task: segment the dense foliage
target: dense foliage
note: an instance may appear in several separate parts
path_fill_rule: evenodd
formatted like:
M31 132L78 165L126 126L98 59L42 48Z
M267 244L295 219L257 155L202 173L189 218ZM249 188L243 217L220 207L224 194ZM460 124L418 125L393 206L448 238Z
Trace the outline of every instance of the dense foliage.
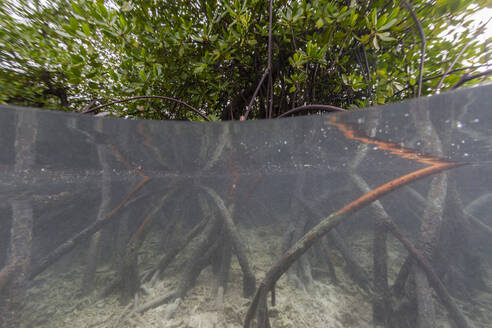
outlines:
M5 0L0 3L0 102L69 110L79 110L115 99L145 95L160 95L181 99L215 119L238 119L245 109L267 65L268 29L268 0L184 0L166 1L150 0L120 1L59 0L47 1ZM316 103L328 104L348 108L391 102L414 96L419 72L420 40L418 29L403 2L387 0L347 0L339 1L317 0L274 0L272 58L273 115L277 116L296 106ZM412 0L412 5L421 23L427 40L422 95L435 93L439 78L459 56L449 75L443 80L441 90L449 89L466 72L475 72L483 67L490 55L486 42L480 42L478 37L482 32L469 16L489 5L491 1L447 0ZM138 101L107 107L114 115L163 119L201 119L195 113L176 103L154 99ZM268 83L264 83L249 118L266 117L268 102Z

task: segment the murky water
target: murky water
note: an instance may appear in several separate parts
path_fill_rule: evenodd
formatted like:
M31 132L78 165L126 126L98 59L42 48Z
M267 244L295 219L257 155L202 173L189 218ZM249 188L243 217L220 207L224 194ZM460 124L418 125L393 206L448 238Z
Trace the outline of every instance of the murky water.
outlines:
M471 89L358 112L265 121L214 123L163 122L101 118L23 108L0 107L0 327L244 327L267 327L316 327L487 327L492 321L492 128L491 86Z

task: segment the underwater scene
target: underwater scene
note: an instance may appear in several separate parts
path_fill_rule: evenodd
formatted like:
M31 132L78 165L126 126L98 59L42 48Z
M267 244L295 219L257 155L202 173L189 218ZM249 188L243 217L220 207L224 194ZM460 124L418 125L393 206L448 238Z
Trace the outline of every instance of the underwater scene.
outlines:
M116 119L0 105L0 327L107 327L274 328L325 327L492 327L492 86L483 86L358 111L259 121L203 123Z

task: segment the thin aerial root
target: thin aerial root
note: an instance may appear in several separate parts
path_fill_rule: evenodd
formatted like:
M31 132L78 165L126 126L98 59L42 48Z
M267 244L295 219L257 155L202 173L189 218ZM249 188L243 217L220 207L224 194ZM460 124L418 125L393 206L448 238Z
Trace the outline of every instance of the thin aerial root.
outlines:
M271 290L271 303L272 307L276 305L276 284L273 284L273 286Z
M344 259L347 265L347 270L351 278L364 290L369 294L371 291L371 285L366 273L362 267L357 262L341 236L335 228L327 233L327 235L322 237L322 242L324 242L325 250L328 256L326 257L332 279L337 280L333 266L328 254L328 249L327 240L330 240L338 250ZM305 209L317 217L323 217L313 206L309 206L306 201L300 200Z
M256 292L251 304L250 305L246 314L243 327L245 328L249 328L250 324L254 317L256 313L258 306L259 299L261 294L263 283L258 289Z
M231 263L232 255L231 244L226 235L222 238L224 239L218 250L219 264L219 268L217 276L217 294L216 301L217 309L221 309L223 306L223 299L226 292L229 278Z
M2 292L3 288L9 283L13 276L15 271L16 271L16 267L15 263L13 263L3 267L1 271L0 269L0 292Z
M413 258L415 260L425 273L430 284L433 288L441 301L448 311L454 322L461 328L465 328L470 327L464 315L458 307L449 293L432 268L431 264L427 260L410 242L396 226L392 221L386 222L388 228L394 235L407 249Z
M191 252L190 260L188 261L183 273L177 289L178 297L183 298L186 294L194 285L197 278L203 269L210 264L219 244L217 240L221 226L217 219L213 218L207 225L206 229L203 233L201 239Z
M187 233L188 234L161 258L163 259L160 260L154 275L151 280L155 282L157 277L160 277L162 280L163 274L166 269L180 252L204 229L208 222L210 215L200 221L192 230Z
M243 273L243 296L248 297L252 296L256 288L256 279L251 269L246 255L246 251L243 243L241 242L240 237L231 214L227 208L222 198L213 190L207 187L203 187L206 191L214 200L222 215L225 231L230 238L234 253L235 253Z
M396 297L400 298L403 296L404 290L405 285L411 270L412 264L412 260L411 256L407 256L407 257L402 265L393 285L391 289L393 293Z
M337 278L334 264L331 258L330 249L329 251L328 242L326 236L324 236L321 241L321 250L324 254L324 258L328 267L328 273L330 277L332 283L337 284L338 284L338 278Z
M125 196L125 197L107 216L102 219L99 219L88 225L88 226L72 236L43 258L34 266L29 275L29 279L31 280L41 273L52 264L59 260L63 255L75 248L75 246L84 241L108 224L112 222L111 218L120 210L127 205L130 200L134 195L139 190L147 183L151 180L149 177L145 176L143 180L135 186L133 190Z
M151 228L154 223L155 219L160 212L166 201L173 192L173 190L163 196L149 214L144 219L136 231L132 236L127 247L123 262L122 268L120 274L122 278L122 287L120 301L122 304L126 304L138 291L140 286L140 279L138 263L138 252Z
M440 163L435 165L421 169L399 177L388 182L363 195L327 217L305 234L299 241L283 254L279 260L267 273L260 288L263 290L270 290L275 282L286 272L293 263L297 260L316 242L340 223L350 217L353 213L385 195L412 182L439 172L464 165L461 163ZM259 309L258 318L265 315ZM251 309L253 313L257 309ZM245 328L249 328L249 325L245 326ZM459 326L463 328L468 326Z

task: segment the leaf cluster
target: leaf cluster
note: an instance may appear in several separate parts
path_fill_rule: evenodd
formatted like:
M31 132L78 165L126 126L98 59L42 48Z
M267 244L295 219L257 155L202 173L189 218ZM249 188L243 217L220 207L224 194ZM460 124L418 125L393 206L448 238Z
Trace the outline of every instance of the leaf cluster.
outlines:
M0 102L68 110L78 110L115 99L133 96L160 95L181 99L216 119L238 119L247 105L265 69L268 52L268 0L181 0L169 1L147 0L125 1L84 0L22 1L7 0L0 3ZM414 96L418 74L420 50L419 35L409 12L400 1L382 0L363 1L357 0L278 0L274 2L272 74L274 117L303 104L321 103L347 108L356 108L396 101ZM471 15L490 5L490 1L450 0L414 0L412 5L422 25L427 41L422 95L434 94L440 75L447 71L454 59L462 52L450 73L444 80L441 89L451 88L465 72L472 73L486 64L490 56L487 40L479 41L484 31L473 22ZM116 116L162 119L199 119L195 114L176 104L155 100L143 100L111 106L110 112ZM267 87L262 87L250 115L253 119L266 117L268 93Z

